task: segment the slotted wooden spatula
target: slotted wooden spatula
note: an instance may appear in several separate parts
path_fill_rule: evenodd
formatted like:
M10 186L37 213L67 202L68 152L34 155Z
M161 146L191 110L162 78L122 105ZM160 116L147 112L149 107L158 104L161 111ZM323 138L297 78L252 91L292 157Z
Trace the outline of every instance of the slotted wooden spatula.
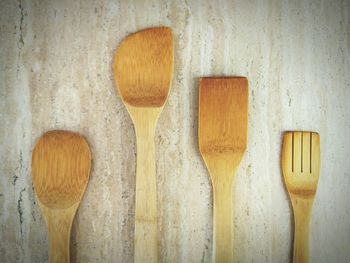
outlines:
M210 174L213 188L213 206L214 248L213 255L216 263L233 262L233 211L232 200L234 176L238 168L247 146L248 95L248 83L246 78L242 77L223 77L221 78L202 78L200 82L199 101L199 148Z
M70 263L69 247L71 227L75 215L88 183L91 165L91 153L88 145L84 138L76 133L65 131L51 131L44 134L37 143L33 151L32 158L32 178L39 205L45 218L48 228L50 247L50 263Z
M309 262L309 228L313 202L316 194L320 171L320 138L318 133L312 132L291 131L284 134L282 157L282 168L286 186L290 196L294 213L295 230L294 235L294 248L293 263L305 263Z
M136 133L137 141L137 157L135 219L135 228L134 261L142 263L149 262L157 262L158 258L157 239L157 213L155 155L154 137L157 120L163 108L168 96L173 75L173 63L174 59L173 40L171 28L161 27L140 31L127 37L120 45L116 53L115 58L114 70L116 83L119 93L133 121Z

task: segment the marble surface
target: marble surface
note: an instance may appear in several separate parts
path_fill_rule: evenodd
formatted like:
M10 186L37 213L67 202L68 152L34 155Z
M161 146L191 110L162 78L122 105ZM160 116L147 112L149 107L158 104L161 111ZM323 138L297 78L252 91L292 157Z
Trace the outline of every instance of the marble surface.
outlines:
M74 222L71 240L71 262L133 262L133 239L135 164L135 135L131 120L115 89L112 68L112 58L117 45L128 34L150 26L166 25L172 27L175 37L175 68L173 84L169 99L159 120L156 132L160 261L165 262L210 262L212 251L212 205L211 184L205 167L199 153L197 139L198 77L210 75L243 75L249 77L250 89L249 122L249 142L248 149L237 175L233 201L235 209L234 253L237 262L291 262L293 230L291 205L283 183L280 165L281 142L283 130L316 130L321 134L322 160L321 174L313 211L310 244L311 262L349 262L350 250L350 2L346 0L282 1L276 0L190 1L136 1L86 0L76 1L2 0L0 4L0 208L0 262L48 262L47 230L33 191L30 164L33 145L43 132L53 129L68 129L82 133L89 141L93 154L93 167L90 182Z

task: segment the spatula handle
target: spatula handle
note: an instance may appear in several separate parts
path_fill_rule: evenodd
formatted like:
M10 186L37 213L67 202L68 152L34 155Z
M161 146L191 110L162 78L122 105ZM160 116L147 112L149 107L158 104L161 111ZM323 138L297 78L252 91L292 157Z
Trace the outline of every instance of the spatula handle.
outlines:
M293 263L309 263L309 230L311 214L312 206L312 200L297 198L293 199L294 221L295 224L294 229L294 246L293 259Z
M215 183L213 186L213 223L214 247L213 254L216 263L229 263L233 262L233 225L232 186L232 182L224 182L220 183Z
M155 123L151 122L144 125L136 126L137 148L137 158L135 210L135 245L134 262L138 263L151 262L157 262L158 255L157 242L157 204L156 193L157 195L156 182L155 155L154 135L155 133Z

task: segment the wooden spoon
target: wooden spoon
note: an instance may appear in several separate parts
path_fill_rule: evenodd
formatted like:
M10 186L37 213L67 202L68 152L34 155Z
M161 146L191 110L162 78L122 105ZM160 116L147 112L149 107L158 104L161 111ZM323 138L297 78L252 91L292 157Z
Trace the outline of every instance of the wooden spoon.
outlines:
M199 107L199 148L210 174L213 187L213 214L214 218L213 222L214 248L213 255L216 263L233 262L233 218L232 195L234 176L238 168L247 146L248 94L248 83L246 78L242 77L224 77L222 78L202 78L200 82Z
M123 101L133 121L136 133L137 141L137 157L135 219L135 233L134 262L157 262L158 255L157 240L157 214L155 156L154 138L156 125L159 116L163 108L168 96L173 75L174 52L173 47L173 38L171 28L159 27L140 31L127 37L120 45L116 53L114 69L116 84Z
M88 145L84 138L78 134L67 131L49 131L42 136L37 143L33 151L32 160L32 177L35 191L39 201L38 201L48 226L50 245L50 263L70 263L69 252L70 233L73 220L88 183L91 165L91 153Z

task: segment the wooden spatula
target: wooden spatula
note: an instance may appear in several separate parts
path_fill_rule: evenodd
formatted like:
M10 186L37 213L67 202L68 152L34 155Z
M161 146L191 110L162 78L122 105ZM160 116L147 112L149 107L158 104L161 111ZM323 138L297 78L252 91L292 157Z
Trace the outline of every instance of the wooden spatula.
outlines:
M50 247L50 263L66 263L70 262L69 253L70 233L73 220L88 183L91 164L91 153L88 145L84 138L78 134L67 131L51 131L44 134L37 143L33 151L32 158L32 177L35 191L37 195L38 201L46 221L48 228Z
M293 263L307 263L309 256L309 228L313 202L316 194L320 171L320 138L318 133L310 132L293 131L284 133L282 156L282 168L286 186L293 206L295 226L294 241L294 248Z
M248 83L246 78L242 77L224 77L222 78L202 78L200 82L199 101L199 148L210 174L213 187L214 242L214 254L215 262L220 263L233 261L233 217L232 194L234 177L246 149L247 145L248 96Z
M137 163L136 182L135 227L134 262L157 262L158 255L157 240L157 212L155 158L154 138L156 125L159 116L163 108L168 96L173 75L174 52L173 47L173 37L171 28L161 27L144 30L128 36L120 45L116 53L115 58L114 70L117 89L133 121L136 133L137 141Z

